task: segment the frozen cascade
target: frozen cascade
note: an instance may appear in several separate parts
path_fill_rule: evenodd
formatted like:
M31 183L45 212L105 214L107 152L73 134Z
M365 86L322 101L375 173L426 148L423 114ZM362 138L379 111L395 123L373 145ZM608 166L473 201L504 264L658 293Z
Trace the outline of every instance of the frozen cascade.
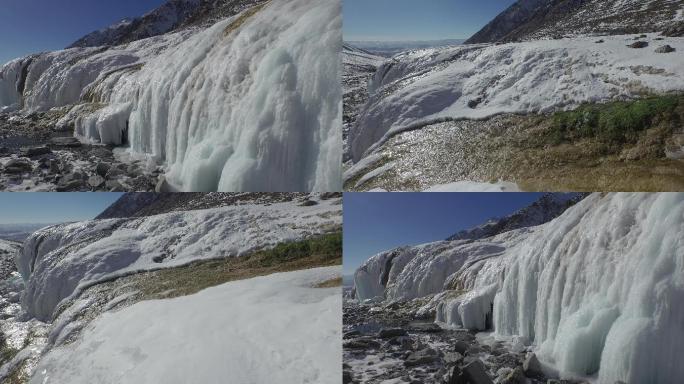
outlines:
M501 337L521 337L534 346L539 357L556 368L562 378L595 376L600 384L629 383L673 383L684 376L684 366L672 363L681 353L684 340L684 289L684 194L593 194L551 222L535 227L511 231L484 240L443 242L404 248L402 252L408 258L401 265L386 264L388 253L382 253L368 260L356 273L357 296L361 300L379 297L387 301L404 300L433 295L436 308L437 321L452 326L484 330L493 313L494 332ZM392 268L387 281L381 284L388 265Z
M131 152L148 156L166 165L168 182L176 189L198 191L324 191L341 189L341 157L342 92L339 84L341 39L341 16L339 0L271 0L198 32L192 30L162 35L111 48L78 48L39 55L30 66L23 95L25 111L33 111L84 103L76 113L68 114L59 124L74 126L77 136L87 142L121 144L127 131ZM17 109L22 96L15 89L20 62L14 61L2 68L0 82L0 107Z

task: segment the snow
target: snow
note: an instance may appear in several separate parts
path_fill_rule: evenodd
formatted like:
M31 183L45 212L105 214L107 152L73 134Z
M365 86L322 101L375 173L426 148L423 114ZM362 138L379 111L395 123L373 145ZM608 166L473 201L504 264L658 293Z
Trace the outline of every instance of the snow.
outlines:
M481 119L504 113L542 113L575 107L582 103L634 98L646 93L661 93L684 90L684 38L664 37L662 41L655 41L656 34L649 34L650 47L642 49L627 48L633 41L633 35L603 36L604 43L595 43L597 37L581 37L495 45L485 44L416 51L398 55L380 66L369 85L370 98L359 114L357 123L350 132L354 162L358 161L397 133L438 122L457 119ZM667 56L653 52L657 47L666 44L670 45L677 50ZM468 104L480 99L476 107Z
M356 273L357 294L361 300L380 296L388 300L403 300L437 294L437 319L451 326L483 330L483 320L493 311L494 330L497 337L521 340L532 346L543 363L553 366L562 378L593 377L599 384L630 383L672 383L684 376L684 366L673 363L681 353L684 342L684 311L679 304L684 296L684 193L647 194L641 193L593 194L569 209L559 217L543 225L506 232L486 239L434 243L403 249L401 254L412 255L408 262L400 264L387 263L388 253L383 253L368 260ZM392 267L387 284L380 284L388 265Z
M166 166L167 178L174 188L183 191L341 191L341 149L342 92L339 86L341 38L341 14L339 1L273 0L261 8L255 7L203 30L187 30L153 37L117 47L77 48L38 55L29 69L24 95L26 112L85 103L89 106L61 121L60 126L74 125L78 138L90 143L122 144L122 133L128 128L130 152L145 155ZM17 65L13 62L0 69L0 90L11 90L15 85ZM9 95L0 98L0 106L16 108L17 93L0 91Z
M301 207L297 201L267 205L248 204L203 210L177 212L142 218L97 220L52 226L35 233L26 240L23 251L16 259L16 264L27 285L23 300L23 306L28 314L44 321L51 320L55 309L61 301L96 283L135 272L183 265L196 260L240 256L285 242L300 240L314 235L340 230L342 220L339 199L318 201L317 206Z
M30 383L141 383L263 383L272 382L275 374L279 383L289 384L314 383L339 383L341 375L342 347L341 338L342 300L339 288L311 288L316 282L340 276L339 266L272 275L229 283L189 296L174 299L142 302L114 313L105 313L86 329L79 342L51 350L41 361Z

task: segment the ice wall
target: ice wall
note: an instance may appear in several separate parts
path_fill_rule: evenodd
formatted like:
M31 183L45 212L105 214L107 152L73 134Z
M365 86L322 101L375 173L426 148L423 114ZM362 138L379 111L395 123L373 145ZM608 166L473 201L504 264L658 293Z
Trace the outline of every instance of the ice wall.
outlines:
M167 180L175 189L186 191L327 191L341 190L342 126L342 93L340 84L341 18L340 2L336 0L272 0L200 31L190 30L149 38L118 47L78 48L38 55L29 68L24 96L26 112L81 103L88 104L59 122L61 126L74 126L78 138L91 143L121 144L127 131L131 151L148 156L167 167ZM7 64L0 72L0 106L17 108L17 93L13 91L17 69Z
M194 211L176 212L142 218L97 220L54 226L36 232L26 240L22 253L16 259L19 270L27 284L23 299L23 306L28 314L44 321L49 321L60 302L90 285L117 276L138 271L179 266L195 260L237 256L241 256L285 242L293 241L339 229L341 225L341 205L334 199L320 201L313 207L301 207L297 201L267 205L243 205Z
M629 194L593 195L523 243L507 267L506 277L495 299L494 313L496 332L503 335L521 335L537 345L542 358L554 364L564 376L598 374L599 383L674 383L684 376L684 366L673 363L684 345L684 256L684 193L671 194Z

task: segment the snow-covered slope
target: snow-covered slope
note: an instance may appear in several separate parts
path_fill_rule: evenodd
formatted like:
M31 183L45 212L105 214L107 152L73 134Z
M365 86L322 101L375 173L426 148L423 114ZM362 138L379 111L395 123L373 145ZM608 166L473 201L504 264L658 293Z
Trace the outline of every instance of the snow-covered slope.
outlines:
M447 238L448 241L458 240L477 239L481 239L494 236L502 233L521 228L535 226L545 223L557 217L570 207L583 199L587 194L571 193L548 193L532 204L510 215L500 218L493 219L477 227L461 231Z
M516 230L485 239L436 243L384 253L371 258L355 275L357 294L361 300L379 296L386 300L403 300L434 294L432 305L436 306L438 320L449 325L484 330L491 318L495 334L503 338L514 337L532 345L542 360L556 369L562 378L593 376L599 383L674 383L684 376L684 367L676 362L684 342L684 310L680 305L684 292L684 194L592 194L551 222L533 228Z
M585 34L616 34L658 32L684 23L681 11L684 7L684 1L680 0L520 0L512 5L469 39L465 43L481 43L503 41L514 41L555 38L568 35Z
M312 288L316 283L340 276L340 267L329 267L267 276L229 283L211 288L194 295L168 300L142 302L117 312L104 314L90 326L76 343L52 350L41 361L31 383L141 383L268 383L277 376L277 383L292 384L312 383L335 384L341 381L342 345L341 341L342 303L340 288Z
M368 150L378 146L395 133L450 119L480 119L503 113L541 113L563 108L573 108L584 102L597 102L638 97L646 93L655 94L684 90L684 37L666 37L659 41L653 33L643 40L651 43L647 48L637 49L626 46L634 42L634 36L622 35L602 38L603 42L597 43L597 38L587 37L495 45L466 45L452 48L417 51L399 55L381 65L369 85L370 98L361 110L349 138L354 161L359 161ZM665 43L675 48L675 52L665 54L653 52Z
M25 112L76 105L57 125L75 128L76 136L87 142L113 144L130 143L130 151L166 165L168 180L175 189L191 191L300 191L341 189L341 90L339 85L341 37L340 5L338 1L274 0L248 9L206 28L185 29L111 48L78 48L38 55L31 59L17 59L0 69L0 109L21 109Z
M142 271L183 265L196 260L240 256L284 242L299 240L316 235L341 230L341 199L319 200L317 205L305 206L299 200L280 203L246 204L219 208L169 213L148 217L98 220L53 226L34 233L24 244L23 251L16 261L19 270L27 284L23 299L24 310L30 315L44 321L51 320L55 309L62 300L94 284L119 276Z

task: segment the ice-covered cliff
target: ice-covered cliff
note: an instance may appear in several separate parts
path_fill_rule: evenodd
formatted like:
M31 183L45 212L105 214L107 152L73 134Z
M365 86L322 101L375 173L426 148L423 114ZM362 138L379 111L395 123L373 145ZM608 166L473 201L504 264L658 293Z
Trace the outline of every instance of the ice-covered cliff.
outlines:
M74 128L76 136L89 143L128 144L133 154L145 156L165 166L168 180L174 189L192 191L303 191L341 190L341 90L339 85L341 37L340 3L335 0L273 0L252 7L205 28L187 28L113 47L74 48L15 60L0 68L0 109L28 112L66 107L67 112L57 126Z
M600 38L583 36L559 40L539 40L520 43L463 45L458 47L422 50L398 55L378 68L369 84L369 99L359 110L357 120L350 130L349 139L354 162L358 162L384 143L395 134L440 122L463 119L484 119L501 114L537 114L578 107L581 103L592 103L639 98L645 94L660 94L684 91L684 37L667 37L651 34L641 39L647 47L637 48L630 47L635 40L633 35L619 35ZM676 50L669 53L656 53L656 49L666 45Z
M341 206L339 198L324 200L313 197L306 205L300 200L277 203L263 203L241 204L219 208L168 213L137 218L106 219L53 226L36 232L25 241L22 253L16 259L17 266L26 283L26 290L23 296L23 305L27 314L44 321L51 321L54 311L61 301L95 284L132 273L184 265L197 260L240 256L285 242L300 240L316 235L341 230Z
M379 296L384 300L404 300L428 295L436 309L437 320L451 326L482 330L490 328L500 338L515 337L533 346L539 357L557 371L561 378L593 377L600 383L674 383L684 375L684 367L674 363L684 342L684 311L680 304L684 293L684 194L636 194L593 194L551 222L536 227L516 230L485 239L436 243L384 253L371 258L355 275L357 294L361 300Z

